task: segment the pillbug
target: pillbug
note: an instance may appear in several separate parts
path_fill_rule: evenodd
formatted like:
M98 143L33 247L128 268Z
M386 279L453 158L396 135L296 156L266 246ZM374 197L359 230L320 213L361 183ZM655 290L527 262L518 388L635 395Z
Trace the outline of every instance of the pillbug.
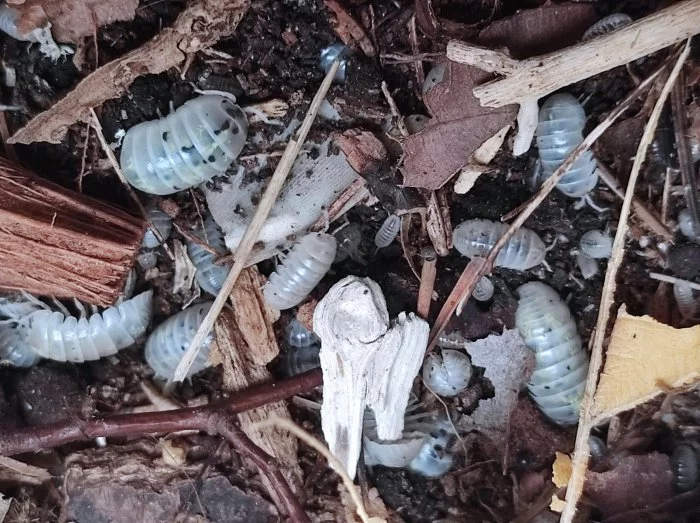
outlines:
M539 120L536 131L536 139L544 178L549 178L583 140L583 131L586 120L584 109L574 96L568 94L561 93L550 96L544 103L539 112ZM596 161L591 151L587 150L571 167L558 183L557 188L564 194L570 197L584 197L597 185L598 175Z
M147 270L153 268L157 265L157 255L154 251L150 249L146 249L139 253L137 257L137 262L143 270Z
M64 45L59 45L54 41L50 30L51 24L49 23L42 27L38 27L25 33L20 32L18 28L18 23L20 19L20 11L3 3L0 7L0 30L4 32L14 39L25 42L38 43L40 52L55 61L67 54L71 54L75 51L68 46Z
M426 126L430 119L430 118L424 115L418 114L414 114L404 118L404 124L408 133L411 135L415 134L419 132Z
M695 297L693 288L687 283L680 281L675 281L673 288L674 297L680 313L683 318L693 318L697 310L697 301Z
M591 458L593 462L599 462L604 458L607 453L607 446L605 442L599 437L594 435L590 435L588 439L589 449L589 453Z
M612 252L612 248L613 240L606 232L597 230L586 231L581 238L580 243L580 252L591 258L597 259L602 258L609 258Z
M288 325L286 331L286 339L287 351L284 355L281 361L281 366L286 376L292 376L304 373L320 366L320 339L312 332L305 327L297 319L292 319Z
M467 388L473 372L471 363L467 355L458 350L444 349L440 353L432 352L426 356L423 366L423 380L427 387L440 396L451 397L456 395Z
M445 73L447 69L447 63L439 63L432 68L425 77L424 82L422 86L422 95L424 96L434 87L443 81Z
M472 258L477 256L486 257L491 249L508 228L508 225L487 220L475 219L463 222L454 229L453 236L453 243L456 249L463 255ZM519 228L506 243L497 256L494 265L515 270L526 270L543 262L545 257L545 245L536 233L526 228Z
M120 164L129 183L143 192L164 195L183 190L211 180L214 176L223 174L242 150L246 140L248 125L244 111L228 98L217 95L204 95L189 101L165 118L141 123L128 130L124 139L120 157Z
M230 265L223 266L214 264L217 257L206 249L201 245L191 240L187 240L187 248L188 254L196 269L195 278L202 290L212 295L216 296L219 292L230 270ZM215 250L220 251L226 251L226 247L222 233L218 226L211 216L207 216L204 221L204 225L199 227L196 232L197 236Z
M696 242L700 241L700 230L696 230L694 226L690 211L688 208L683 208L680 212L678 216L678 222L681 233L689 239Z
M582 37L582 41L586 41L591 39L612 32L633 22L630 16L623 13L614 13L603 18L594 24L585 31Z
M552 288L540 282L530 282L518 287L519 300L516 316L516 325L526 345L534 352L536 365L528 386L532 398L546 416L559 425L568 425L577 423L588 370L588 358L577 330L576 324L567 306Z
M101 313L93 313L88 319L83 308L79 318L69 315L67 311L59 312L47 310L38 310L19 320L19 324L27 330L27 342L44 358L60 361L77 362L90 361L115 354L116 352L133 344L147 329L152 313L152 297L153 291L149 290L121 303L115 307L109 307Z
M164 241L169 238L172 228L172 218L163 211L157 207L150 207L147 211L148 218L161 235ZM160 241L154 233L150 226L143 237L142 246L147 249L152 249L157 247L160 245Z
M329 270L335 258L336 250L336 242L334 237L324 233L312 233L303 237L300 242L294 245L282 263L270 277L263 289L264 298L270 306L280 310L288 309L297 305L313 290Z
M148 364L154 371L157 378L172 379L176 369L203 320L214 302L204 302L192 306L172 316L156 327L149 336L145 348L145 358ZM209 366L208 358L211 344L213 340L213 334L209 334L186 376L190 377Z
M681 444L676 447L671 456L671 469L673 474L672 485L675 491L680 493L689 491L695 489L698 483L699 474L698 467L698 456L693 447L687 444Z
M339 44L333 44L323 49L320 55L320 67L324 73L328 73L333 63L338 58L340 62L334 77L334 82L339 83L345 83L347 64L347 57L350 51L345 45L337 43Z
M320 343L319 339L313 332L309 330L296 319L292 319L289 323L286 329L286 341L289 346L294 347L305 347L311 345Z
M397 235L401 226L401 219L393 213L385 219L375 236L375 244L377 248L383 248L388 246L393 242Z
M0 362L8 364L15 367L27 368L35 365L42 359L38 353L26 340L27 334L26 329L21 328L16 322L0 324Z
M493 282L487 277L482 277L477 284L473 292L472 291L472 296L475 300L483 302L489 301L493 297L495 289Z
M409 469L414 472L428 478L437 478L446 474L452 467L454 463L454 456L447 448L452 436L447 430L441 428L435 434L431 434L424 442L415 458L409 463Z
M596 260L586 255L579 251L576 255L577 264L581 272L582 277L587 280L598 274L599 270L598 264Z

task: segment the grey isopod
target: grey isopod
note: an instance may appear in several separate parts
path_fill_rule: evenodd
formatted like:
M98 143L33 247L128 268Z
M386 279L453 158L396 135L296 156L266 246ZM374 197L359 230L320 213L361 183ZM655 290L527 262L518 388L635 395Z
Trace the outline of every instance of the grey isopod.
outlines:
M165 118L141 123L127 130L120 157L120 164L129 183L141 191L154 194L166 195L201 184L225 172L243 148L246 140L248 128L247 118L241 108L228 98L217 95L204 95L189 101Z
M215 264L217 257L202 246L194 241L187 239L187 250L190 258L196 269L195 278L201 289L210 294L216 296L219 292L229 272L231 265L219 265ZM200 239L214 249L220 252L226 252L227 250L223 236L217 224L211 216L207 216L204 221L204 225L197 229L196 234Z
M673 475L672 482L674 490L681 493L691 491L698 485L699 473L698 455L693 447L687 444L680 444L674 450L671 456L671 467Z
M632 19L629 15L622 13L614 13L603 18L588 28L584 33L582 37L582 41L586 41L604 34L607 34L620 28L632 23Z
M395 239L401 227L401 219L393 213L385 219L375 236L375 245L379 248L383 248L389 246Z
M580 249L583 254L594 259L605 258L609 258L612 252L613 241L609 234L603 231L595 230L591 230L583 234L580 241Z
M159 208L154 206L147 208L147 215L150 221L160 234L165 241L169 238L172 228L172 221L171 217ZM154 249L160 245L160 241L154 233L152 229L149 227L143 237L142 246L147 249Z

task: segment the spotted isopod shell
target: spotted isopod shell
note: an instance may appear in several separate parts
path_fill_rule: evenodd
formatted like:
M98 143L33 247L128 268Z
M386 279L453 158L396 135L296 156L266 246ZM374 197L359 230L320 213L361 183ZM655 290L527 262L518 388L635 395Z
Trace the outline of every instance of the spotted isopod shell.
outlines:
M423 367L423 380L427 387L440 396L451 397L456 395L467 388L473 372L471 363L467 355L459 350L443 349L440 353L432 352L426 357Z
M375 245L379 248L383 248L389 246L395 239L401 227L401 220L398 216L391 214L385 219L375 236Z
M217 95L204 95L189 101L165 118L141 123L128 130L121 151L120 164L129 183L143 192L162 195L171 194L211 180L214 176L223 174L242 150L246 140L248 125L244 112L231 99Z
M165 241L169 238L172 228L172 220L168 214L156 207L152 207L147 210L148 219L152 222ZM142 243L142 246L147 249L152 249L157 247L160 245L160 241L154 233L150 226L145 233Z
M196 269L195 278L202 290L215 296L218 294L230 270L230 265L219 265L215 264L217 256L208 251L201 245L191 240L187 240L187 247L188 255ZM221 252L227 252L227 250L223 236L218 226L211 216L207 216L204 222L204 226L200 226L195 232L197 236L215 250Z
M693 318L697 311L697 300L695 296L693 288L688 284L684 282L676 281L673 287L674 297L680 313L683 318Z
M27 329L27 341L42 357L53 360L79 363L113 355L118 351L131 345L145 333L150 322L152 311L152 297L153 291L149 290L121 303L115 307L109 307L101 313L96 313L87 318L83 315L79 318L59 312L47 310L39 310L19 320L19 325Z
M477 284L473 292L472 291L472 296L475 300L484 302L488 301L493 297L495 289L493 282L487 277L482 277Z
M609 258L612 252L613 241L609 234L603 231L595 230L591 230L583 234L580 241L580 249L582 253L591 258L597 259L602 258Z
M487 220L476 219L463 222L453 230L453 245L461 254L470 258L477 257L486 257L491 249L508 228L508 225ZM526 228L520 228L512 236L498 254L495 261L495 266L518 270L525 270L540 264L545 258L545 245L536 233Z
M159 325L149 336L145 348L145 358L148 364L154 371L157 378L166 379L173 379L176 369L213 302L204 302L192 306L172 316ZM202 345L187 375L189 377L201 371L209 366L208 359L211 344L213 340L213 334L210 334Z
M545 415L554 422L560 425L569 425L578 423L580 405L584 392L588 366L588 359L569 308L552 288L540 282L530 282L518 287L519 301L516 316L516 325L526 345L534 352L536 366L528 385L531 397Z
M15 367L27 368L36 365L42 358L34 348L26 341L27 335L27 331L14 322L11 322L0 325L0 363L6 363Z
M447 66L447 63L439 63L434 66L429 72L426 76L422 87L422 91L423 97L435 86L443 81Z
M435 434L431 434L422 445L420 450L416 456L409 465L409 469L416 473L429 478L437 478L446 474L452 467L454 463L454 455L448 451L447 447L452 436L446 429L439 429Z
M560 93L551 96L544 102L539 112L539 120L536 130L536 137L543 174L543 179L549 178L583 140L583 131L586 121L585 111L576 98L569 94ZM596 161L591 151L587 150L571 167L556 186L561 192L570 197L583 197L597 185L598 175Z
M430 118L424 115L418 114L414 114L408 116L404 118L404 124L410 136L419 132L426 126L430 119Z
M283 310L291 308L299 304L316 286L329 270L334 260L336 252L336 242L334 237L323 233L312 233L303 237L299 243L295 244L283 262L270 277L263 289L263 294L267 304L276 309Z
M673 475L672 481L672 485L675 491L680 493L689 491L695 489L698 484L699 474L698 465L698 456L693 447L687 444L681 444L676 447L671 456L671 467Z
M594 24L585 31L582 37L583 42L602 35L607 34L633 22L630 16L623 13L614 13L603 18Z
M681 233L689 239L696 242L700 241L700 230L696 230L694 226L690 211L688 208L683 208L680 212L678 216L678 222Z

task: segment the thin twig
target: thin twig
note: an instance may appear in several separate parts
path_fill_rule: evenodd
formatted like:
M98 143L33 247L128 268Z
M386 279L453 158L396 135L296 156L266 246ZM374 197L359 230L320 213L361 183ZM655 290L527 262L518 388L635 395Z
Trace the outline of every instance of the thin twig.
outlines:
M114 153L107 142L102 131L101 124L93 108L89 108L92 117L92 121L91 125L95 132L99 140L103 150L118 177L125 188L136 205L144 219L147 221L151 230L164 248L171 260L176 259L167 245L162 235L148 215L146 210L132 187L126 179Z
M661 221L665 226L668 222L668 215L669 211L670 195L675 171L672 167L667 167L666 170L663 190L662 199Z
M224 306L240 274L247 264L248 257L256 242L259 234L301 149L321 105L330 87L340 62L336 60L329 70L313 100L296 137L290 140L279 163L259 204L258 208L241 241L236 251L234 263L217 296L177 367L174 376L174 381L183 381L199 351L202 344L211 331L217 318Z
M217 257L222 257L226 255L210 246L207 242L203 240L193 233L184 229L180 225L173 221L173 225L178 232L184 237L191 242L196 244L211 254Z
M411 49L414 55L414 56L419 54L420 47L417 34L415 13L410 19L407 25L409 33L409 38L411 45ZM425 75L422 61L413 61L416 74L417 84L419 91L425 80Z
M621 211L613 246L612 254L608 262L599 309L598 317L593 337L591 356L584 397L582 403L574 453L572 474L567 489L566 504L562 513L561 522L568 523L573 521L577 503L582 491L589 456L588 437L595 422L592 411L594 394L603 359L603 349L607 327L612 314L617 273L622 263L625 251L624 247L625 239L629 226L628 222L636 183L649 146L653 140L657 125L664 105L690 51L690 39L688 39L661 91L647 123L635 156Z
M464 298L472 293L479 280L490 272L496 257L501 249L514 233L519 229L583 153L591 147L595 142L654 80L665 68L667 61L662 66L654 72L637 87L596 127L591 131L562 164L542 185L539 191L527 204L513 222L505 233L501 236L485 258L475 258L470 261L443 306L431 331L428 350L432 350L439 336L443 331L458 305Z
M695 290L700 291L700 284L671 276L658 273L650 273L649 276L652 279L669 283L674 284L678 283L686 285L691 288Z
M82 193L82 187L83 179L85 172L86 162L89 143L90 134L91 126L89 122L86 125L86 134L84 142L83 147L81 158L81 166L79 174L77 179L78 183L78 191Z
M385 81L382 81L381 88L387 102L390 108L391 113L395 117L397 126L401 134L404 138L409 136L409 133L406 127L402 116L398 109L398 107L391 94Z
M74 417L64 421L40 426L0 430L0 455L9 456L51 448L78 441L89 441L97 437L139 437L149 434L177 432L184 430L208 430L212 415L218 413L231 415L260 407L270 403L274 403L295 395L309 391L322 384L322 374L320 370L315 370L280 382L263 384L240 391L226 400L202 406L163 411L109 415L104 417L85 420Z
M385 63L411 63L425 61L431 61L435 62L440 60L445 57L445 53L429 53L422 53L411 55L392 53L381 54L380 57Z
M424 319L428 318L430 307L432 300L434 287L436 276L436 270L437 254L432 247L428 246L422 249L421 254L423 261L416 310L418 315Z

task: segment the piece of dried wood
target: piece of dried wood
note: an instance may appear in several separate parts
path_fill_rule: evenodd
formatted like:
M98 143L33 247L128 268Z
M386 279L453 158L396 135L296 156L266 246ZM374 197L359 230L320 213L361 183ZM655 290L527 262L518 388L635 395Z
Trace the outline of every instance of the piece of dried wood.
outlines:
M0 288L15 291L22 290L41 295L53 295L60 298L77 298L88 303L105 306L111 305L121 292L135 256L140 246L146 225L144 221L106 203L56 185L0 157L0 241L4 247L0 251Z
M382 439L398 439L402 435L405 411L413 381L421 366L428 339L428 323L412 314L402 313L391 325L384 296L378 284L370 279L349 276L334 285L316 307L314 314L314 330L322 342L320 357L324 378L324 399L321 412L323 433L330 449L343 465L350 476L354 478L360 453L363 419L366 406L373 410L377 424L378 437Z
M47 469L35 466L4 456L0 456L0 479L3 483L33 485L41 485L51 479L51 475Z
M335 21L334 28L337 34L344 44L352 48L359 47L366 56L370 57L374 57L376 53L375 47L363 28L346 10L337 0L323 0L325 5L335 16Z
M525 99L540 98L563 87L633 61L684 40L700 32L700 0L685 0L612 32L555 52L523 60L514 60L500 52L452 40L447 47L447 57L456 62L481 68L485 71L503 73L505 78L474 87L473 93L484 107L501 107L520 102Z
M266 280L255 267L244 269L231 293L231 301L235 307L223 311L215 326L216 352L224 367L224 389L233 393L256 384L267 382L272 378L265 365L277 356L279 351L272 324L277 315L265 305L261 290ZM291 418L284 402L276 402L239 414L238 418L243 432L257 445L280 462L282 471L293 490L299 490L302 485L302 474L297 458L297 441L285 431L272 426L260 427L255 425L272 417ZM274 493L274 489L269 488L270 494Z
M90 122L90 109L99 106L107 100L118 97L125 93L135 79L145 74L158 74L180 64L187 55L212 45L221 38L231 35L250 6L250 0L194 0L178 17L172 26L164 29L155 37L140 47L101 67L86 77L65 97L48 110L36 116L10 139L9 143L29 143L40 141L59 143L71 125L79 121Z

